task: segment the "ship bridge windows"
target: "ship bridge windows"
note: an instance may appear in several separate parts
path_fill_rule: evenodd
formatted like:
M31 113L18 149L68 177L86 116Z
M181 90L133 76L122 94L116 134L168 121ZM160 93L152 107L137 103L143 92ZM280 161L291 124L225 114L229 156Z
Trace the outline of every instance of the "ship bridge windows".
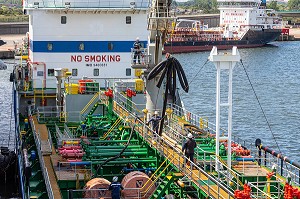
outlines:
M37 71L37 76L43 76L44 75L44 71Z
M131 16L126 16L126 24L131 24Z
M99 73L99 69L94 69L93 74L95 76L99 76L100 72Z
M80 43L79 46L79 50L84 51L85 47L84 43Z
M113 46L114 47L112 42L108 42L108 50L113 50Z
M47 46L48 51L52 51L53 49L53 44L52 43L48 43Z
M67 22L67 17L65 16L61 16L61 24L66 24Z
M72 69L72 76L78 76L78 69Z
M48 69L48 76L54 76L54 69Z
M126 76L131 76L131 68L126 68Z

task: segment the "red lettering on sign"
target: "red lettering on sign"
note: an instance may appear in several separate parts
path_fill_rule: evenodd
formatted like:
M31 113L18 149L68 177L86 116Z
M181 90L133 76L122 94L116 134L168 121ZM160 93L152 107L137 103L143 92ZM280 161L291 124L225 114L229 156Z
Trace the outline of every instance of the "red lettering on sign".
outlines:
M77 55L71 55L71 62L81 62L82 60L82 56L81 55L75 56Z

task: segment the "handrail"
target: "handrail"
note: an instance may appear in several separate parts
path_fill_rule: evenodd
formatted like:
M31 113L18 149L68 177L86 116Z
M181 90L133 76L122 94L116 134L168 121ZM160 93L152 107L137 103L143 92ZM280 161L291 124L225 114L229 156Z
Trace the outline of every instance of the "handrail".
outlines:
M244 183L240 181L239 178L240 175L230 168L228 166L226 162L219 156L215 155L215 156L210 156L213 160L214 158L215 157L216 157L219 162L220 160L220 162L224 168L225 166L228 172L229 171L231 174L232 175L234 176L238 183L237 184L237 189L239 188L238 186L239 184L242 188L244 184L242 184Z
M48 196L50 199L54 198L53 193L52 186L51 188L48 172L45 166L44 160L41 153L41 145L39 135L39 133L37 133L33 122L32 121L33 129L33 133L35 142L40 164L41 164L41 168L45 181L43 182L45 182L48 195Z
M69 128L66 124L65 122L64 124L64 133L70 138L74 138L74 137Z
M148 193L148 192L153 185L157 182L160 177L164 172L172 163L175 158L174 156L170 161L159 174L159 175L156 176L156 177L152 182L150 186L149 185L145 191L141 191L141 193L145 193L144 194ZM150 178L154 177L154 174L152 174ZM144 184L143 188L145 186ZM140 189L142 190L142 188Z
M110 128L104 135L102 139L103 140L105 140L107 137L113 130L122 120L121 117L118 117L118 118L115 122Z
M191 165L199 171L199 176L197 177L202 183L207 184L207 190L203 187L201 188L205 189L204 191L209 195L211 195L211 191L215 193L220 195L220 189L224 190L230 197L234 197L234 193L219 181L215 179L201 168L200 167L189 160L186 161L189 161ZM160 144L163 140L162 136L156 135L157 143L155 146L166 159L166 155L163 151L159 150L161 146L161 144ZM200 175L204 175L208 180L213 182L218 186L217 190L215 190L215 189L200 178ZM135 118L135 115L124 107L119 103L115 100L114 106L118 106L122 108L125 112L133 118ZM153 140L153 136L152 137L147 134L149 133L144 133L140 132L145 139L149 144L153 145L151 141ZM153 135L156 133L150 129L146 126L144 122L140 120L136 121L143 125L143 130L146 130L146 132L152 132ZM168 147L173 148L173 151L181 156L181 150L180 150L175 147L175 148L169 143L168 142L164 142ZM183 170L178 166L181 171L182 172L188 177L189 177L185 170ZM225 197L219 196L223 199ZM198 187L197 183L199 183L195 181L195 182ZM119 115L119 112L115 114ZM185 156L182 157L186 158Z
M149 183L151 178L154 177L154 176L165 163L165 162L169 160L167 159L173 154L169 154L169 155L161 164L151 176L146 182L141 189L145 188L145 186Z
M81 111L80 114L84 114L90 106L93 102L94 104L94 102L100 94L100 92L97 92L85 106Z

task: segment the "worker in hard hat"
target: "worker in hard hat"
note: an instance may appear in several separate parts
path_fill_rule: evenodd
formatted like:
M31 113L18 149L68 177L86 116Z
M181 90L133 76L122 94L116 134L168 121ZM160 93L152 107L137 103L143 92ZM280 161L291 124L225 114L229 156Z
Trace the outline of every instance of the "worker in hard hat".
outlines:
M138 60L138 64L139 64L142 62L140 61L141 57L141 52L142 44L140 42L138 37L137 36L136 40L133 45L134 55L133 60L134 64L136 64L136 60Z
M185 159L184 157L184 166L186 162L186 159L190 159L190 161L194 163L194 150L197 146L196 141L195 141L193 136L190 132L187 136L187 140L184 143L182 147L182 153L183 151L186 157Z
M153 136L156 136L158 133L159 125L161 119L163 119L159 116L158 111L155 111L154 114L146 124L149 125L149 123L152 123L152 130L157 134Z
M110 192L111 190L111 195L112 199L120 199L120 197L121 193L120 195L121 190L123 190L124 189L120 182L118 182L118 177L116 176L114 176L112 180L112 182L109 187Z

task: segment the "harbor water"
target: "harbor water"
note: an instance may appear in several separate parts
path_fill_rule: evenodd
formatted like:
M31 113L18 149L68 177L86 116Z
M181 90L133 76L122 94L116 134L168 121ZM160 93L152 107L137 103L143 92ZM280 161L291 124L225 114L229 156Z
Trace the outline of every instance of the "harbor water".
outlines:
M300 42L275 42L273 46L251 49L239 49L243 64L238 63L234 69L233 74L233 136L238 136L245 140L248 146L253 147L256 139L260 138L263 144L279 152L280 151L291 159L300 162L299 149L300 119L299 115L300 111L300 69L299 65L300 49ZM180 92L186 109L190 110L194 113L207 118L211 123L215 123L216 69L212 62L206 62L210 52L200 52L199 53L177 54L172 55L179 60L185 70L188 79L190 83L190 90L188 94ZM0 79L1 83L0 96L1 115L0 126L0 140L2 146L5 146L10 139L10 148L14 147L14 124L12 112L12 85L9 81L9 75L12 70L12 64L9 64L7 70L0 71ZM226 72L221 77L222 83L221 90L223 93L221 95L222 102L227 102L227 85L228 81ZM227 128L227 108L221 108L221 121L222 127ZM12 60L4 60L8 62L12 62Z

